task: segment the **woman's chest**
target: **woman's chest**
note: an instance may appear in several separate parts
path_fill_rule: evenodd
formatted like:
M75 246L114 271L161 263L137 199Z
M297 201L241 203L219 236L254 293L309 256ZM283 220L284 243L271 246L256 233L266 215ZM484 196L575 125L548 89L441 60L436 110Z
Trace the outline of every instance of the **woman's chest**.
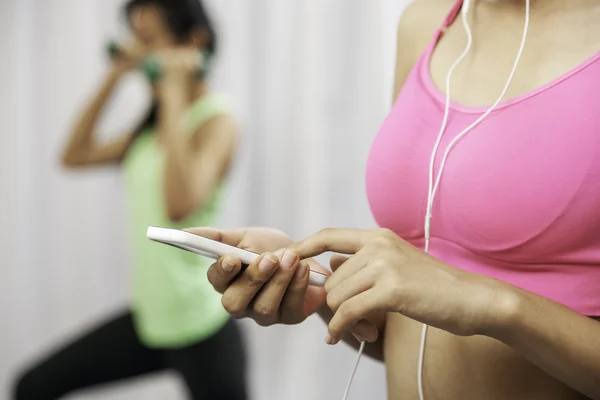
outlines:
M593 104L573 98L569 101L548 102L545 96L497 110L455 144L448 155L433 206L432 235L451 240L462 246L481 252L501 253L528 244L534 258L537 251L560 251L581 240L587 241L600 224L600 115ZM428 189L430 160L443 115L441 105L416 93L415 88L409 87L402 94L372 145L366 173L368 198L375 218L380 225L389 228L407 240L422 238ZM481 114L450 111L449 123L435 158L434 179L439 174L441 159L451 141ZM592 98L590 93L579 93L582 100ZM560 96L560 90L555 90L552 96Z

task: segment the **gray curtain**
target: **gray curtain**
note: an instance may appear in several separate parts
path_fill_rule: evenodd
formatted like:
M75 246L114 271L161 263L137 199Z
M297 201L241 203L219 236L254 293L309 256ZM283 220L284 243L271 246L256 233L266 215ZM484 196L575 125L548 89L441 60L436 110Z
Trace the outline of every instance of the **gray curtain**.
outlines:
M87 172L68 173L59 167L58 156L73 118L98 83L105 66L103 43L109 36L123 34L124 27L118 22L118 0L1 0L0 5L0 183L0 252L2 259L0 291L0 398L6 398L9 381L20 367L128 302L129 255L125 205L118 170L110 167ZM243 133L243 145L237 157L222 218L221 226L260 225L278 227L298 239L325 227L374 227L364 190L364 166L370 144L390 106L395 45L395 27L407 0L207 0L219 24L222 45L214 79L215 88L232 94ZM299 326L266 328L243 323L251 355L251 381L254 400L336 399L342 396L356 354L343 345L331 348L323 344L327 328L316 318ZM102 135L107 139L131 128L147 105L143 80L133 75L120 89L101 126ZM183 399L177 376L162 374L93 393L76 394L75 399ZM351 399L385 399L385 379L382 366L364 358L356 377Z

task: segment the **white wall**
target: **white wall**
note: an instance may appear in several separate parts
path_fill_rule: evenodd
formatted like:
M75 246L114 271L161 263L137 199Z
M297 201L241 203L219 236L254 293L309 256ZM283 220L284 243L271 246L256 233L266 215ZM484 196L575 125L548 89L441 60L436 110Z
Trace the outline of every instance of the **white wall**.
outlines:
M86 173L68 173L58 168L57 157L72 118L90 91L97 85L104 68L103 43L108 36L123 31L117 22L118 0L0 0L0 254L2 262L0 288L0 399L7 398L8 384L17 368L52 346L127 303L129 278L126 216L118 170L108 168ZM363 170L370 143L390 104L396 22L407 0L209 0L222 34L222 49L214 86L234 95L245 138L233 177L222 225L267 225L282 228L298 239L326 226L373 227L364 191ZM341 398L355 354L343 346L329 348L324 344L325 326L316 319L299 326L264 329L245 323L252 360L251 375L254 398L264 400ZM152 377L132 385L119 386L97 394L80 394L76 399L177 399L180 385L172 375ZM145 105L144 89L140 79L131 78L123 88L101 129L107 138L131 126ZM358 371L351 399L383 399L386 391L382 367L365 359Z

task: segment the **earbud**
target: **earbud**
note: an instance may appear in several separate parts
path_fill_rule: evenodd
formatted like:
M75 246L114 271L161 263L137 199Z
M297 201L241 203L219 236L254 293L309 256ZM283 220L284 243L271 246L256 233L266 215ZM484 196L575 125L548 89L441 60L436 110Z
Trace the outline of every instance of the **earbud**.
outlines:
M471 2L471 0L465 0L462 7L461 12L464 14L468 14L470 10Z

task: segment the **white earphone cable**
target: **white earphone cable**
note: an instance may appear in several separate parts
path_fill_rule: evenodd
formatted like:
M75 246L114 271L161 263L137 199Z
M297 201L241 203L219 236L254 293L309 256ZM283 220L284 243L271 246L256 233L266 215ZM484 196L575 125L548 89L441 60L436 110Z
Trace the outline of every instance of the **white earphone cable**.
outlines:
M514 63L510 74L501 94L489 109L451 141L446 149L441 161L438 174L434 183L433 179L436 155L446 128L448 120L451 99L450 92L450 84L451 76L457 66L465 57L472 45L472 33L468 21L468 13L470 9L470 0L466 0L461 11L461 17L467 36L467 44L463 52L451 67L446 78L446 101L444 115L441 128L435 143L430 160L429 171L429 187L426 212L424 225L425 243L425 252L429 252L433 203L449 153L459 140L463 137L488 116L498 105L504 97L511 83L521 58L526 40L529 27L530 15L530 0L526 0L526 10L525 21L521 43ZM423 372L424 356L427 332L427 325L423 324L421 336L418 366L418 385L419 399L424 400L423 379Z
M451 77L456 67L461 63L468 53L472 45L472 33L467 18L467 11L461 12L463 26L464 26L467 36L467 45L459 57L450 68L446 78L446 97L444 114L441 127L434 146L430 160L429 169L429 182L426 219L425 232L425 251L428 252L429 248L431 211L433 199L432 193L434 193L433 185L434 177L434 168L435 158L448 122L450 103L450 89Z
M363 352L364 351L365 343L363 340L360 345L360 346L356 360L349 380L344 393L343 400L347 400L349 395L350 389L358 366Z
M446 90L446 97L444 114L441 127L435 142L430 161L429 169L428 196L426 209L425 234L425 245L424 251L429 253L430 232L432 213L434 178L434 169L435 157L448 122L450 103L450 86L452 74L457 66L461 63L468 53L472 45L472 33L467 18L468 5L466 2L462 13L461 11L462 22L467 35L467 44L459 57L453 64L447 73L445 86ZM418 383L419 399L424 400L423 382L422 375L423 371L424 353L426 339L428 326L424 323L422 328L418 361Z
M438 175L431 195L432 199L430 202L430 208L439 185L444 167L448 156L451 150L459 140L480 123L495 109L502 100L506 93L515 74L525 46L529 26L530 16L530 0L526 0L526 14L523 35L516 59L513 65L511 72L502 92L495 102L490 108L468 127L453 139L447 148L441 163Z

